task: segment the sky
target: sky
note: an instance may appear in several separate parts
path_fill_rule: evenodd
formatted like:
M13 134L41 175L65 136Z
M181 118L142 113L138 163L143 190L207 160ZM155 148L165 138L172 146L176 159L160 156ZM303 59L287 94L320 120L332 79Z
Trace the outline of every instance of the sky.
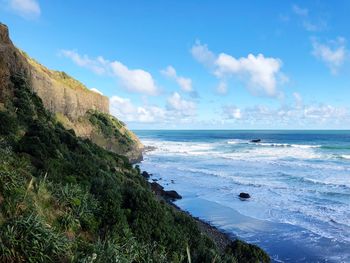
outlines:
M0 0L0 21L8 25L11 37L15 45L49 68L63 71L83 82L87 87L110 97L110 113L122 120L132 129L350 129L350 55L348 42L350 38L350 1L343 0L323 1L267 1L151 0L100 1L76 0L72 1L52 0Z

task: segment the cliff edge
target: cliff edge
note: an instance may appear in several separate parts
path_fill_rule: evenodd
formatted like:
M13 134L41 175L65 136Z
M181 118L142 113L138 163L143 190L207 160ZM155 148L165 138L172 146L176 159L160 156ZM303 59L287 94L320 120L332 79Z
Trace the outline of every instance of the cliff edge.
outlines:
M135 134L128 130L124 123L109 114L109 98L92 91L83 84L70 76L64 72L51 70L42 65L38 62L31 58L24 52L15 47L10 39L8 29L6 25L0 23L0 107L7 99L11 99L11 76L20 75L25 76L26 81L28 81L33 90L41 99L46 109L53 113L60 122L68 129L73 129L78 136L89 139L106 149L128 157L131 162L136 162L142 159L142 152L143 146Z

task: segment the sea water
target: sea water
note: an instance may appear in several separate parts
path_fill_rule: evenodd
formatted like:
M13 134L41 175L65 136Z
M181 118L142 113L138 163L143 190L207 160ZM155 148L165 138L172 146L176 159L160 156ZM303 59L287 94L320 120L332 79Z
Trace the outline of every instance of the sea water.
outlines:
M265 249L276 262L350 262L350 131L189 131L135 131L145 145L155 147L155 149L146 153L140 167L153 175L151 179L158 179L165 188L177 191L184 197L175 204L194 215L210 223L233 236L237 236L245 241L256 244ZM239 192L248 192L252 197L244 202L238 198ZM252 143L251 139L261 139L261 143Z

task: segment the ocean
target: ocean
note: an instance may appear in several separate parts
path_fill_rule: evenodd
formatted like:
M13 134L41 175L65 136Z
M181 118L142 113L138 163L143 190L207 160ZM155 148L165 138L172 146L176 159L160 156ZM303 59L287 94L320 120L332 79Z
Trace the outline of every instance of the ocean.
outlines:
M275 262L350 262L350 131L321 131L209 130L179 131L175 130L134 131L146 146L155 146L155 150L146 153L140 167L153 175L151 179L156 179L168 190L175 190L184 197L175 204L197 217L208 222L229 234L259 246L266 250ZM247 192L252 196L244 202L238 196L240 192ZM260 143L249 142L253 139L261 139Z

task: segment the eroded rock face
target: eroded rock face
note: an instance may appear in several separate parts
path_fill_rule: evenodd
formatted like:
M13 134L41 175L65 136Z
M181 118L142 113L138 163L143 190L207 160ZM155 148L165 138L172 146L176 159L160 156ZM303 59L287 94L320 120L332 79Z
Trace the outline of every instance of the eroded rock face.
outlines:
M29 77L30 73L29 66L24 58L18 50L12 43L9 37L8 29L6 25L0 23L0 103L4 103L11 95L11 91L12 83L10 80L11 76L16 74L20 74L24 76Z
M8 29L6 25L0 23L0 42L4 43L5 44L10 44L11 41L10 41Z
M108 98L90 90L82 88L72 88L50 77L50 74L49 74L37 67L31 67L31 75L32 87L42 100L46 109L55 113L60 113L66 116L71 120L76 120L80 117L85 115L88 110L97 110L104 113L109 113L109 100Z
M2 93L6 93L6 87L11 84L10 77L19 74L24 76L31 85L33 91L37 93L42 100L46 109L54 113L59 113L63 114L73 121L84 115L89 109L97 110L104 113L109 113L109 99L82 86L75 85L70 86L64 83L64 72L61 77L58 72L52 71L26 56L24 52L19 51L13 44L9 37L8 29L6 25L0 23L0 86ZM74 84L79 82L65 75Z
M100 112L104 114L109 114L109 99L101 94L94 92L87 88L81 83L63 72L50 70L25 54L14 46L9 36L9 32L7 26L0 23L0 111L3 104L11 100L12 94L12 88L11 76L20 75L25 79L33 90L41 99L46 109L55 114L60 122L68 129L73 129L78 136L90 139L95 143L108 150L127 156L131 162L137 162L142 160L142 154L143 146L136 136L123 125L117 128L120 134L126 134L130 141L126 144L122 144L112 136L107 136L89 121L88 111L92 110Z

